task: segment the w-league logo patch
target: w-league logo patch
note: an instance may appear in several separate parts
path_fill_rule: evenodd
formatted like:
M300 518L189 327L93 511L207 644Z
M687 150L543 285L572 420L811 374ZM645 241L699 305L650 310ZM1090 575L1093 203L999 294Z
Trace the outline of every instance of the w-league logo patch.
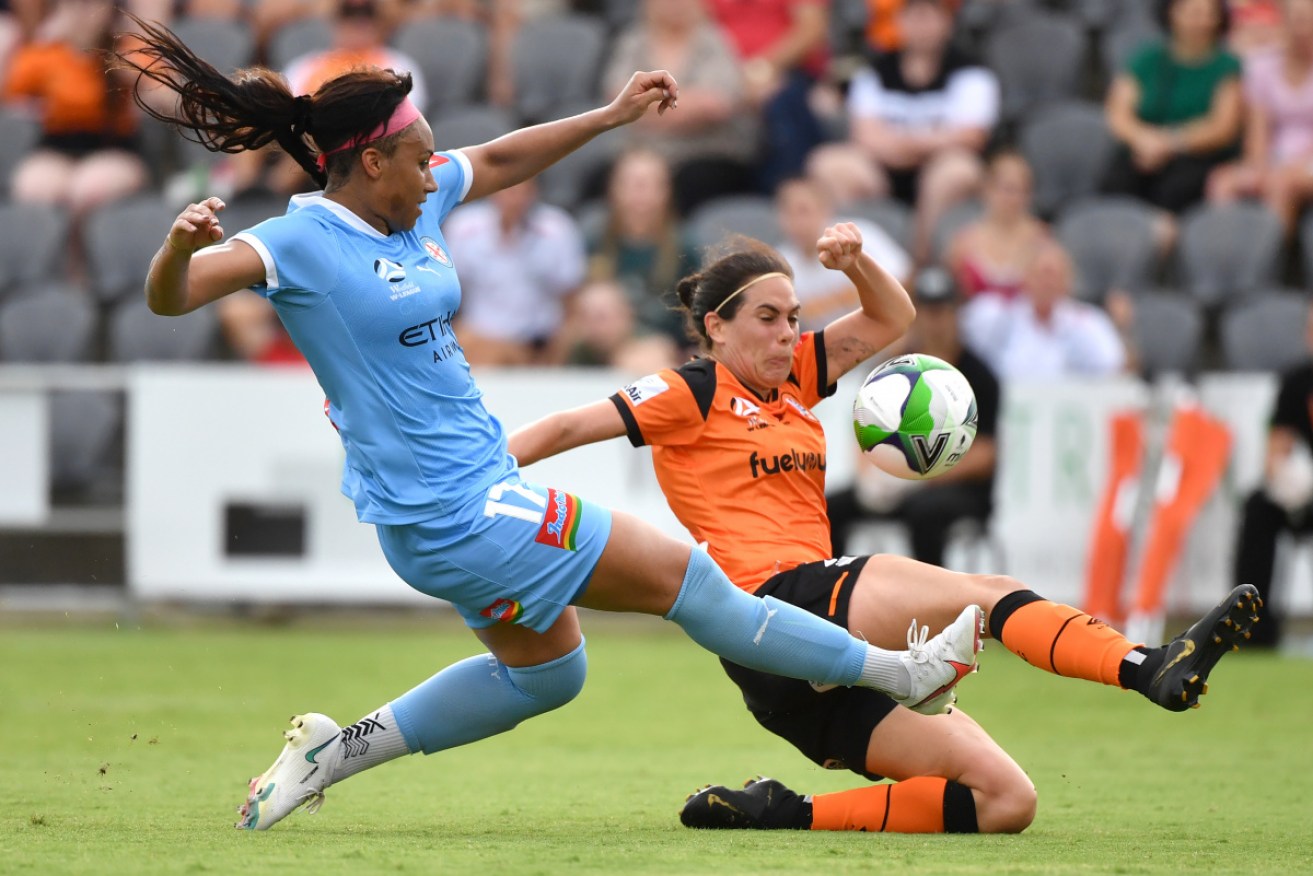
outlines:
M646 401L659 395L669 389L669 384L658 375L653 374L642 378L624 387L623 391L629 398L634 406L640 405Z
M535 542L571 551L577 550L576 540L581 514L580 501L572 495L549 487L547 505L543 521L535 538Z
M373 270L379 278L391 283L396 283L406 280L405 268L400 263L384 258L377 258L373 264Z

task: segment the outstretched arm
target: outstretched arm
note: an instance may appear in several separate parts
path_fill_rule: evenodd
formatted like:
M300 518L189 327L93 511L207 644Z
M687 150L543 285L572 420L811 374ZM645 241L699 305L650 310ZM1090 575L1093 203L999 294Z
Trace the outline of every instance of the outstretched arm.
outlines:
M550 415L515 431L508 439L508 449L522 467L577 447L621 436L626 433L625 425L613 401L604 400L584 406Z
M606 106L571 117L518 130L485 144L460 150L470 161L473 172L473 183L465 200L473 200L519 183L536 175L568 154L578 149L599 134L635 121L655 104L659 115L677 106L678 84L667 71L636 72L614 100Z
M826 230L817 244L820 261L826 268L842 271L857 289L861 308L831 322L824 330L828 380L833 383L850 370L902 336L915 318L915 309L908 294L900 282L861 250L861 234L852 223L841 223Z

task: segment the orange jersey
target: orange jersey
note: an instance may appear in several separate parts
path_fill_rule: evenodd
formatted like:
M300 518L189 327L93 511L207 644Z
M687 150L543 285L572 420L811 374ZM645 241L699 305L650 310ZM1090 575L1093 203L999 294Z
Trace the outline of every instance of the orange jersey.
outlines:
M828 378L822 333L806 333L795 348L791 372L785 384L764 399L742 385L724 365L704 358L639 379L612 397L634 446L651 445L656 476L673 512L695 539L708 544L709 552L734 583L751 593L772 575L803 563L830 558L831 545L825 498L826 441L822 426L809 408L835 391Z

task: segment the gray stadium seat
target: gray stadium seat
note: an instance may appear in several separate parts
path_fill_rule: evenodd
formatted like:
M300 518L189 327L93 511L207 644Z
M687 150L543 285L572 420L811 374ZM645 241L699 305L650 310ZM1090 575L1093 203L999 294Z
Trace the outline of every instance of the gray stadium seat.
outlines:
M1289 290L1272 290L1251 300L1233 305L1223 314L1220 327L1223 352L1228 368L1241 371L1281 371L1309 357L1306 330L1310 300L1301 293Z
M1307 212L1304 217L1299 227L1299 245L1302 259L1303 277L1305 286L1313 289L1313 212Z
M177 21L172 28L182 41L203 59L224 73L230 73L240 67L249 66L253 60L254 42L250 29L231 20L206 17L189 17Z
M284 25L273 34L268 47L268 63L271 68L280 72L285 71L292 61L303 55L328 48L332 44L333 36L332 27L327 19L315 16L295 20Z
M1078 202L1063 213L1057 224L1056 234L1075 262L1078 276L1077 294L1086 300L1101 301L1107 292L1114 289L1136 292L1145 289L1151 282L1156 268L1157 256L1154 234L1154 210L1137 199L1116 197L1097 197Z
M1134 335L1142 372L1151 377L1166 373L1192 374L1197 366L1204 325L1204 319L1199 305L1187 296L1174 292L1152 291L1137 295L1134 300L1135 312Z
M535 122L557 117L559 107L595 100L599 72L605 45L605 26L592 16L570 14L536 19L526 23L515 37L512 54L516 109L523 120Z
M867 220L879 226L893 238L902 248L910 250L914 218L910 209L900 202L890 198L880 198L852 203L837 211L841 217L853 217Z
M1267 287L1273 282L1277 269L1284 235L1279 220L1260 203L1237 203L1228 205L1202 205L1182 217L1178 257L1178 272L1187 290L1204 304L1217 304L1230 297Z
M20 284L50 282L63 276L64 272L60 261L67 253L68 220L63 211L53 206L16 203L0 203L0 297L7 290Z
M715 246L728 236L734 234L745 235L773 245L779 242L782 236L771 199L763 196L743 195L718 198L697 208L689 218L687 226L689 237L694 246L700 249Z
M1110 79L1122 70L1131 57L1139 48L1152 41L1162 38L1162 33L1156 22L1146 15L1136 12L1122 14L1102 36L1100 58L1106 76Z
M40 136L40 125L35 118L27 114L6 108L0 106L0 196L6 196L10 190L10 181L14 170L23 157L34 147Z
M942 216L931 234L931 254L933 262L942 263L955 236L966 226L981 216L984 207L977 201L966 201L953 206Z
M42 284L21 289L0 308L0 361L20 363L73 363L88 360L92 351L96 325L96 310L86 293L66 284Z
M487 75L487 38L483 27L475 23L454 18L441 17L416 19L399 28L395 40L397 49L413 58L421 69L428 96L427 113L434 114L446 108L473 102L478 98Z
M485 105L470 105L451 108L437 116L432 122L435 142L439 151L482 144L515 130L515 122L507 112L496 107Z
M1034 201L1036 209L1042 216L1051 216L1066 202L1097 193L1116 146L1107 126L1102 108L1092 103L1070 101L1053 104L1038 111L1022 123L1018 138L1019 148L1033 169L1035 184Z
M274 195L249 195L237 197L227 202L225 208L219 215L227 239L272 217L284 215L288 208L288 197Z
M604 176L606 171L613 163L625 145L621 137L595 137L579 149L569 154L543 171L538 178L542 198L548 202L571 211L590 195L600 194L605 185ZM562 108L562 117L592 109L592 105Z
M111 360L121 362L146 361L194 361L207 359L213 348L217 327L216 311L212 308L202 308L180 317L160 316L150 311L143 298L133 298L121 303L113 313L109 328L109 352Z
M89 256L92 291L102 300L107 301L142 290L148 267L179 211L158 198L145 197L109 204L89 216L84 225L84 240Z
M108 451L117 434L121 417L119 401L112 393L94 391L66 391L52 393L50 401L51 457L51 483L56 491L71 491L84 489L110 473Z
M1005 119L1017 120L1043 104L1073 96L1076 92L1085 52L1085 36L1079 23L1068 16L1036 10L1020 19L1006 23L993 30L986 39L985 54L988 65L998 75L1002 89L1002 114Z

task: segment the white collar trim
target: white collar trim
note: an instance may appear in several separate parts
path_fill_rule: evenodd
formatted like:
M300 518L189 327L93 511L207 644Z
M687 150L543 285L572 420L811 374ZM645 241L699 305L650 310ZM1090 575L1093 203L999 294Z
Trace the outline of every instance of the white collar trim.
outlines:
M351 227L368 235L380 239L388 238L348 208L338 202L325 198L323 191L293 195L290 202L298 209L315 205L325 208Z

